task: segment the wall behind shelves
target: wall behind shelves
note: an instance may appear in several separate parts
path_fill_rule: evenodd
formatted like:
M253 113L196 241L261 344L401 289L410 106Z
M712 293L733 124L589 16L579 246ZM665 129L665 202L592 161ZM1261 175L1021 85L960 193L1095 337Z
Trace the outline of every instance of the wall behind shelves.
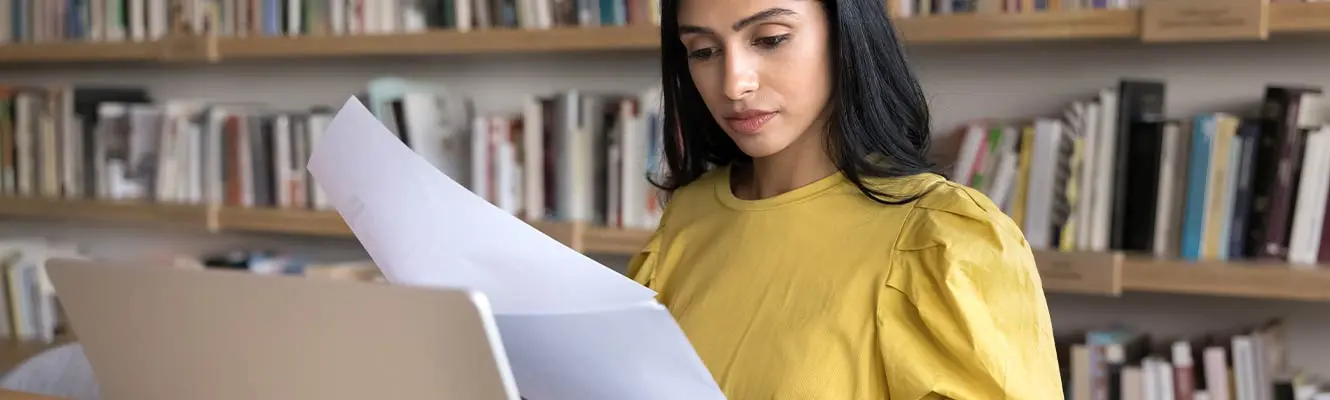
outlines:
M1167 114L1176 118L1214 110L1248 114L1260 100L1264 85L1273 82L1306 83L1330 86L1323 55L1330 51L1330 43L1314 43L1314 39L1280 39L1267 43L1152 45L1119 42L933 46L912 49L912 61L929 95L939 139L948 138L957 125L971 118L1023 118L1059 115L1068 101L1090 96L1124 76L1165 79L1168 83ZM50 69L0 67L0 84L62 84L74 82L146 84L157 98L203 98L221 101L261 101L299 109L316 104L337 105L375 76L392 75L440 84L472 97L479 112L516 112L521 95L572 88L637 94L658 79L659 63L653 52L616 54L578 54L568 58L550 55L274 61L234 63L213 66L165 65L54 66ZM1187 296L1134 294L1120 300L1053 294L1049 297L1056 327L1071 329L1116 322L1145 327L1165 336L1231 328L1281 315L1288 319L1291 363L1330 376L1330 305ZM269 248L341 259L364 256L354 241L263 235L212 235L0 220L0 237L39 234L86 242L95 252L121 258L172 251L187 253L220 251L235 248ZM622 269L623 258L613 257L601 261ZM939 140L939 152L950 153L947 141Z

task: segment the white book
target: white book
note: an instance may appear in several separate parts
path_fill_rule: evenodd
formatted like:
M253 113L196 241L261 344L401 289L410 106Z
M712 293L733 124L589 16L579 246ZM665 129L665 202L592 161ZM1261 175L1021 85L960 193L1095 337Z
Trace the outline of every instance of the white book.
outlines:
M1102 108L1099 100L1085 102L1085 109L1082 115L1084 126L1080 160L1081 165L1080 174L1077 214L1081 216L1076 235L1076 249L1087 252L1093 248L1092 237L1095 228L1094 213L1096 200L1095 191L1099 167L1098 160L1099 137L1101 128Z
M1179 232L1172 228L1177 217L1173 214L1178 210L1173 205L1177 198L1182 197L1186 182L1176 182L1177 171L1185 166L1180 164L1181 157L1179 153L1182 148L1182 133L1179 126L1173 122L1164 126L1156 206L1157 210L1155 219L1153 253L1158 256L1168 256L1173 246L1173 242L1177 241Z
M1306 140L1298 193L1294 207L1288 258L1295 268L1300 267L1304 268L1316 265L1319 249L1322 223L1324 219L1327 186L1326 182L1330 177L1330 161L1327 152L1327 139L1330 134L1330 128L1322 128L1309 133Z
M490 179L490 147L489 119L484 116L477 116L472 120L471 138L470 142L471 146L470 190L486 201L492 201L489 195L490 191L489 185Z
M1244 334L1232 338L1233 363L1234 383L1235 392L1233 398L1235 400L1259 400L1256 373L1256 360L1253 347L1252 339Z
M1155 369L1154 372L1158 382L1156 397L1161 400L1175 400L1175 394L1174 369L1173 363L1162 359L1154 364ZM1180 400L1187 400L1185 399L1177 399Z
M347 4L346 0L330 0L329 11L329 19L330 31L332 35L340 36L347 34Z
M304 29L303 24L303 0L285 0L287 8L285 13L286 19L286 35L291 36L297 36L301 35Z
M968 125L958 157L953 174L953 181L962 185L971 185L973 177L973 172L975 165L979 160L979 154L985 150L986 133L983 125L973 123Z
M1063 125L1060 120L1046 119L1036 120L1030 171L1027 186L1027 198L1024 229L1026 237L1032 248L1039 250L1047 249L1051 246L1053 237L1052 214L1056 193L1056 180L1058 167L1059 147L1064 137Z
M292 144L290 116L283 114L277 116L273 125L273 145L271 150L273 159L272 168L275 174L273 179L276 192L274 197L278 207L291 207L292 199L289 188L291 180L291 148Z
M169 8L167 0L147 0L147 16L146 20L147 36L149 40L157 40L165 37L169 30Z
M129 2L128 13L128 25L129 37L134 41L145 41L148 37L146 15L148 6L144 3L150 0L124 0Z
M1001 128L998 142L989 144L988 148L992 150L985 155L985 181L980 189L984 194L992 199L1002 177L1000 171L1005 158L1015 157L1014 147L1016 147L1020 134L1014 127L1009 126L1005 126Z
M332 115L321 113L313 113L309 118L309 139L311 151L318 146L324 133L332 119ZM328 201L327 195L317 181L311 178L311 190L312 204L313 208L321 210L328 209L331 207ZM463 182L468 177L464 175L456 178ZM470 149L466 148L461 150L465 154L469 154ZM335 4L341 1L334 1Z
M1228 400L1231 398L1229 392L1229 371L1227 354L1224 347L1215 346L1204 349L1203 356L1204 379L1206 383L1207 391L1211 400Z
M545 121L540 97L528 96L523 100L523 138L522 149L524 164L524 195L526 218L530 220L542 220L546 218L545 211L544 151L545 143L544 137L545 125L549 121Z
M489 5L490 0L471 0L472 4L471 9L475 23L477 29L488 29L492 27L492 22L495 18L491 14L491 8ZM467 0L456 0L454 1L463 2Z
M1232 135L1228 151L1228 170L1224 172L1220 201L1221 209L1220 213L1223 217L1221 225L1223 236L1218 239L1219 244L1217 257L1221 260L1227 260L1231 241L1231 230L1234 202L1236 197L1237 179L1240 170L1241 150L1246 139L1240 136Z
M372 3L379 6L378 15L377 15L380 20L378 26L378 33L385 34L390 34L404 31L403 23L404 12L399 6L400 0L390 0Z
M1095 170L1092 206L1090 219L1091 229L1091 251L1107 251L1110 244L1112 212L1116 164L1118 97L1117 89L1103 89L1099 95L1100 113L1096 142Z
M631 107L626 104L621 108L621 126L619 142L620 172L620 206L623 216L622 225L629 228L651 228L646 215L647 173L647 121L644 113L639 109L637 113L630 112Z
M207 123L201 134L201 144L202 148L201 155L202 203L210 205L219 205L224 203L225 195L223 178L223 156L222 141L227 113L219 108L213 108L208 111Z
M1143 359L1141 362L1142 388L1143 387L1142 399L1147 400L1159 400L1160 388L1161 384L1160 379L1156 372L1157 368L1156 364L1161 361L1155 357L1151 356Z
M1145 400L1144 389L1144 375L1141 367L1135 366L1125 366L1121 368L1120 377L1120 388L1121 400Z
M469 32L472 28L474 18L471 5L471 1L467 0L454 0L453 2L455 10L455 29L459 32Z

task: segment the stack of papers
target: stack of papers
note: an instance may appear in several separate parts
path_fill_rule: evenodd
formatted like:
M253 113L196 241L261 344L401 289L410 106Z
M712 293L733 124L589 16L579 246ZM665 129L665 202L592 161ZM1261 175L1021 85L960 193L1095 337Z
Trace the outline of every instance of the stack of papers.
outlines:
M668 311L655 300L655 292L571 249L479 197L432 166L393 135L353 96L332 120L310 157L308 170L391 284L452 288L467 288L484 294L492 305L506 354L523 397L534 400L631 399L724 399L721 391Z

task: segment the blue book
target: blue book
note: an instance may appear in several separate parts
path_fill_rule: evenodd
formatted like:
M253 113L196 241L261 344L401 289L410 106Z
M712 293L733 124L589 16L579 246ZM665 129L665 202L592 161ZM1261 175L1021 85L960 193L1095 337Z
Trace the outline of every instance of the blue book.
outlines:
M1215 115L1204 115L1197 117L1193 125L1193 137L1186 184L1186 201L1183 216L1182 233L1180 251L1183 259L1195 261L1201 259L1207 192L1207 186L1210 164L1212 142L1215 130Z
M1237 134L1242 140L1240 161L1237 167L1238 177L1235 184L1236 188L1229 239L1228 255L1230 259L1242 259L1247 257L1245 250L1247 244L1250 209L1253 195L1252 190L1252 179L1256 162L1256 153L1261 133L1259 120L1247 119L1242 121Z

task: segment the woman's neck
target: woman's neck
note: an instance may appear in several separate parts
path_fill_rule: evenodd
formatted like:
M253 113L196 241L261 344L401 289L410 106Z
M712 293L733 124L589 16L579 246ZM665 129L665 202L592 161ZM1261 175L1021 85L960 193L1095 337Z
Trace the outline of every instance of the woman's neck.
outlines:
M805 135L805 137L778 153L765 157L753 159L751 164L737 175L732 182L732 189L736 196L748 200L764 199L785 193L827 177L837 172L837 168L821 144L820 135Z

